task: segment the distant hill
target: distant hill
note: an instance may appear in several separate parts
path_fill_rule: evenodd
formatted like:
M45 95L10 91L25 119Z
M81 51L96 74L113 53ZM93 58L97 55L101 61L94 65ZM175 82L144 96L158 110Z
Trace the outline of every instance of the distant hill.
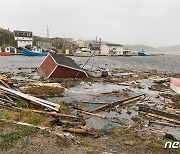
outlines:
M148 52L155 52L156 50L156 53L159 49L149 46L143 45L124 45L124 48L130 49L132 51L139 51L143 49Z
M159 50L166 52L179 52L180 54L180 45L175 45L171 46L166 46L158 47Z

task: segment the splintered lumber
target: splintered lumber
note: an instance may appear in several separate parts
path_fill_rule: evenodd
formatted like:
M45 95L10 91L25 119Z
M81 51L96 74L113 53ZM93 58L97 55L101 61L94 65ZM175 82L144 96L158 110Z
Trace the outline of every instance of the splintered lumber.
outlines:
M180 114L180 110L172 108L167 108L166 111L170 113Z
M22 109L25 111L38 113L51 115L56 116L64 117L71 118L78 118L78 117L74 115L70 115L59 113L53 112L49 112L37 110L28 109L24 110L26 109Z
M12 123L17 125L21 125L29 127L37 128L38 129L47 131L47 132L55 135L62 138L71 138L69 139L74 138L70 133L61 132L61 133L54 131L52 128L48 127L44 127L40 126L27 123L26 123L15 121L3 119L0 119L0 121L2 121L8 123Z
M151 113L147 113L143 112L142 113L147 116L156 118L168 121L174 123L179 124L180 126L180 121L179 121L172 119L162 116Z
M6 87L10 89L11 89L11 87L3 81L0 79L0 82Z
M101 115L88 112L80 110L78 110L78 112L82 112L81 113L93 116L100 117L98 118L106 119L106 116Z
M139 94L141 95L137 95L132 97L127 98L123 100L116 101L112 103L106 104L97 108L94 109L90 112L96 112L101 111L105 109L114 107L114 106L118 105L123 106L121 105L126 105L135 101L140 100L140 96L143 96L145 94Z
M152 123L160 125L168 126L173 127L180 127L180 125L173 124L165 122L157 121L149 121L150 125Z
M1 98L0 97L0 101L1 101L15 105L16 105L18 104L14 102L7 99Z
M166 117L172 119L179 120L180 122L180 115L173 114L161 111L155 109L151 109L150 107L142 105L139 106L139 111L142 111L148 113L152 113L152 114L161 116Z
M62 130L68 132L72 133L83 134L87 133L86 129L79 129L71 128L67 128L69 129L64 129Z
M5 88L7 87L0 86L0 90L1 89L3 90L19 96L26 99L34 102L48 108L53 110L58 111L58 110L60 106L57 104L44 100L41 99L36 97L25 94L18 91L14 91L16 90Z

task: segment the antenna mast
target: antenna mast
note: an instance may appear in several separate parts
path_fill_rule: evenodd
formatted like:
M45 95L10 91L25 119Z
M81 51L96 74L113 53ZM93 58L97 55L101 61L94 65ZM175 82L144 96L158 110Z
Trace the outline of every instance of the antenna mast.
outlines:
M47 38L49 38L49 29L47 24Z

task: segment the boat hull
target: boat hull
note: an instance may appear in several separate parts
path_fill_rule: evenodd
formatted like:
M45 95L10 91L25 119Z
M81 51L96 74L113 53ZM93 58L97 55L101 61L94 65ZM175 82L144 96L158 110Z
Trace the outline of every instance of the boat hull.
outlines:
M170 86L172 90L179 94L180 94L180 78L171 78L170 81Z
M47 56L48 54L49 53L45 53L33 52L26 49L23 49L22 52L23 56Z
M0 52L0 56L10 56L12 54L9 52Z
M138 56L150 56L147 54L142 52L138 52Z

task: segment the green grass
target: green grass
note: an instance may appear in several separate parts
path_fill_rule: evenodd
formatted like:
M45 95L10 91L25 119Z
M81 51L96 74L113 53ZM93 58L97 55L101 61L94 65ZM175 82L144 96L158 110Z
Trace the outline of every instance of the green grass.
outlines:
M44 126L48 126L50 125L48 120L44 115L36 113L30 112L26 112L24 111L20 112L12 111L5 109L3 109L0 113L0 118L2 119L11 120L27 123L31 124Z
M69 114L71 113L70 109L67 105L66 102L63 101L59 103L60 107L59 111L60 113Z
M61 96L64 91L64 89L60 87L44 86L36 86L32 87L29 87L24 90L25 93L37 96Z
M33 134L39 130L36 128L29 127L27 128L26 128L20 131L16 132L12 132L8 134L7 134L1 138L3 139L1 143L0 144L0 148L3 150L5 150L12 147L15 142L24 137L29 136Z
M138 132L134 131L133 129L123 128L118 128L113 130L112 131L112 136L115 140L115 138L119 138L123 141L133 141L135 143L135 147L137 145L141 145L148 148L159 151L162 151L163 154L165 152L170 153L174 153L172 154L180 153L180 149L164 149L164 146L166 142L171 141L164 138L164 137L155 133L152 133L150 138L146 139L142 138L139 134L138 136Z

